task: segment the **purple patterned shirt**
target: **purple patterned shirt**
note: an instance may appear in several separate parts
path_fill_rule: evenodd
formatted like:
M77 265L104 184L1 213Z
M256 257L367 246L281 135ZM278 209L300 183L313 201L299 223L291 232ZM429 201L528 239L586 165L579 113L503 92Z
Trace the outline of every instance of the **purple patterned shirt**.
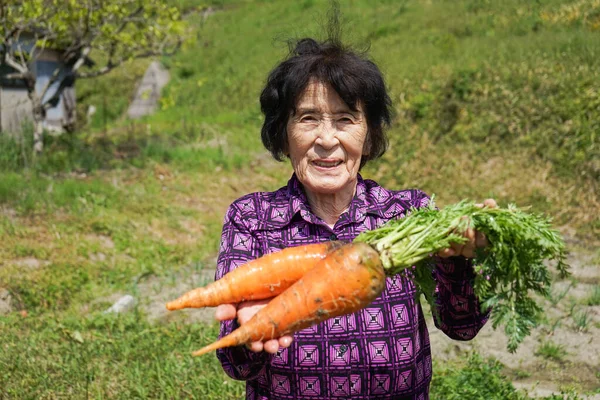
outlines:
M400 274L387 279L386 287L379 298L363 310L344 316L333 318L296 333L292 345L276 354L254 353L241 346L218 350L217 355L226 373L233 378L247 381L247 399L257 400L294 399L427 399L432 372L431 354L428 333L422 310L415 296L415 287L409 278ZM286 186L274 192L253 193L236 200L228 209L224 224L216 274L216 279L250 260L284 248L331 240L351 241L361 232L379 227L389 220L403 217L411 207L421 207L428 204L429 198L419 190L389 191L370 180L364 180L359 176L355 195L348 210L342 214L333 229L312 213L301 185L294 174ZM465 340L472 339L487 320L487 314L479 311L479 305L472 288L473 270L463 256L439 260L435 273L440 319L435 324L452 339ZM220 338L238 327L234 320L221 323Z

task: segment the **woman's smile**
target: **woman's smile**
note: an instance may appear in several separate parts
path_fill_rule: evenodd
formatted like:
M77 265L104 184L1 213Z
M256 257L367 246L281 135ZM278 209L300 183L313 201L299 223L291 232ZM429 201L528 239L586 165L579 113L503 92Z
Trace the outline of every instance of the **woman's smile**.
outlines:
M318 159L312 161L311 164L314 167L318 170L322 171L327 172L331 171L340 166L343 162L342 160L328 159Z

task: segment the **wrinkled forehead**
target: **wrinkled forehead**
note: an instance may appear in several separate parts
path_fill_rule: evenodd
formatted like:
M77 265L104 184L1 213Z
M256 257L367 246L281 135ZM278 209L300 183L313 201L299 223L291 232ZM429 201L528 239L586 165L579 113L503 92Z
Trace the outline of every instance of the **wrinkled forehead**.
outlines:
M292 115L296 114L301 111L310 110L325 113L358 112L362 112L362 106L359 101L354 107L343 100L339 93L334 89L332 85L327 82L321 81L314 79L310 79L303 91L299 94L294 108L292 111Z

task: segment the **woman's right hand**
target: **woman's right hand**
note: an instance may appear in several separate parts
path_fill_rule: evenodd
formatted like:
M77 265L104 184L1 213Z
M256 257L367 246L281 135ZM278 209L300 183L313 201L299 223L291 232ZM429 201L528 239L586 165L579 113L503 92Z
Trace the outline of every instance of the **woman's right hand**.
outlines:
M224 304L217 307L215 314L216 319L220 321L231 320L236 318L240 326L247 322L249 320L262 308L271 300L266 298L265 300L261 300L242 302L236 305L232 304ZM251 351L257 352L264 351L273 354L277 353L280 347L285 348L289 347L293 340L292 336L286 335L277 339L273 339L262 342L260 341L251 343L248 347Z

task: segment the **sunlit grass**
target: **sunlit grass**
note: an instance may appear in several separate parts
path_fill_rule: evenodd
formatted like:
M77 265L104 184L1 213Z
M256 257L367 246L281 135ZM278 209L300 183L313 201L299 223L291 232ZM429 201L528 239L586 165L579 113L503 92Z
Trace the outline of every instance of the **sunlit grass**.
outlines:
M218 331L216 325L202 325L176 324L155 326L147 323L144 316L135 313L128 315L107 315L100 313L93 313L82 318L64 317L58 323L52 316L30 315L24 318L17 315L9 317L0 317L0 327L3 333L3 350L0 354L0 394L9 398L46 398L50 396L77 398L112 398L116 399L151 398L240 399L244 389L240 383L232 381L220 372L220 366L215 357L193 358L190 353L213 340Z

